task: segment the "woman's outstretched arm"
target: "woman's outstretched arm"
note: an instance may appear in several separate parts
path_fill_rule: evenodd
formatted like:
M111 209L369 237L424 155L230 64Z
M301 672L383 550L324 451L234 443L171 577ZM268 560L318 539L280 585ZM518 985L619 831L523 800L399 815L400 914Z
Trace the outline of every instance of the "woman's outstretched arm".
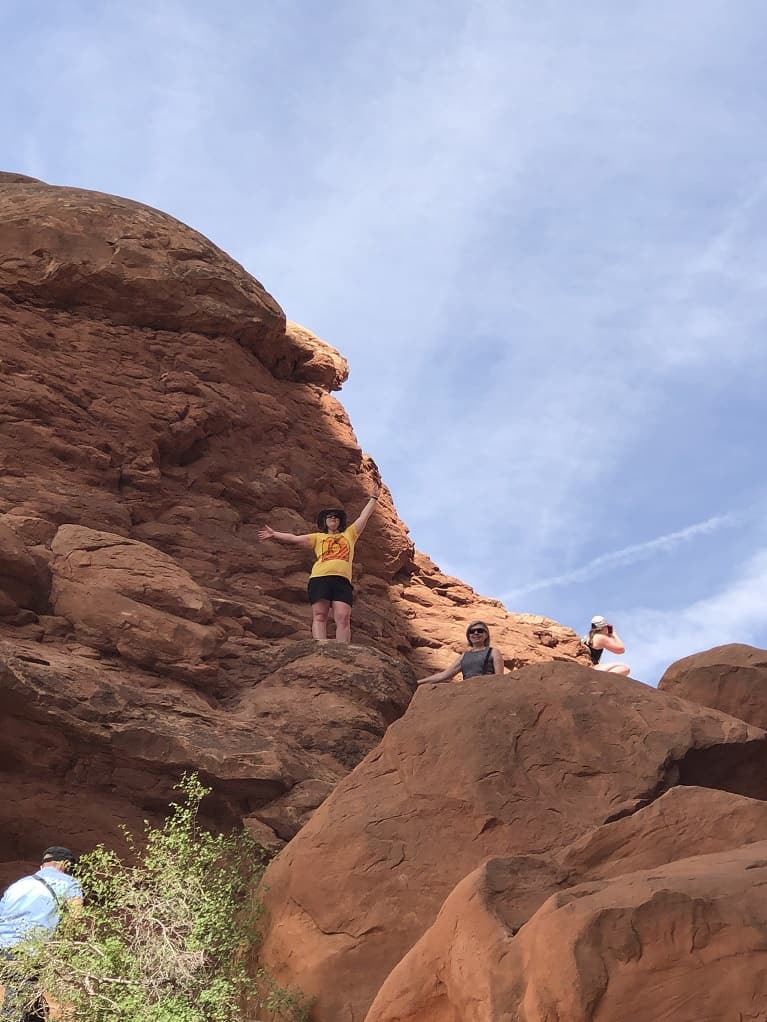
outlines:
M357 519L353 524L358 536L363 532L374 509L380 493L380 488L378 484L374 484L373 493Z
M278 532L268 526L264 526L258 530L258 539L265 540L274 540L282 543L299 545L311 548L313 544L311 535L307 534L299 535L295 534Z
M461 668L462 656L459 656L449 667L444 670L417 681L417 685L429 683L438 683L448 681L456 675Z
M492 659L495 675L500 675L504 674L505 667L502 653L497 649L493 647L492 654Z

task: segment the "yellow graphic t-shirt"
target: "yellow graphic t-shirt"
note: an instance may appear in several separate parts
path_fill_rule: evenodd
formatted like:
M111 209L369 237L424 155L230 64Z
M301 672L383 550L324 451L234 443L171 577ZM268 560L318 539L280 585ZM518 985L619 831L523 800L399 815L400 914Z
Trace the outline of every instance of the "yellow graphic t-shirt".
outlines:
M311 533L316 560L309 578L321 577L331 575L338 575L352 581L352 564L355 546L358 536L355 525L351 525L342 532L334 534L322 533Z

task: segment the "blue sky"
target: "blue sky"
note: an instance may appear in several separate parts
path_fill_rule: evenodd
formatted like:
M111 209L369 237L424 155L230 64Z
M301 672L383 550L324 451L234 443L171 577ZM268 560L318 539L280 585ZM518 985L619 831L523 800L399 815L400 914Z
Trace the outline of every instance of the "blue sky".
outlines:
M524 3L513 0L333 0L76 2L6 3L0 12L5 84L0 167L58 183L109 191L157 206L203 232L247 267L295 319L343 351L352 368L342 395L362 446L374 456L417 545L442 567L516 611L543 613L582 632L595 612L611 617L626 641L634 675L654 684L670 661L729 640L767 646L767 489L764 476L767 295L767 9L760 0L594 0Z

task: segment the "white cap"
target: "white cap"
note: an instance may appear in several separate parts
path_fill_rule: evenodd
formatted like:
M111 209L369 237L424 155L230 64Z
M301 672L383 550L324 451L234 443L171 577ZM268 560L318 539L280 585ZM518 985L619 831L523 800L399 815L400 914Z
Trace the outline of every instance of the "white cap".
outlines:
M608 625L609 623L606 618L600 615L595 615L591 621L591 628L602 628Z

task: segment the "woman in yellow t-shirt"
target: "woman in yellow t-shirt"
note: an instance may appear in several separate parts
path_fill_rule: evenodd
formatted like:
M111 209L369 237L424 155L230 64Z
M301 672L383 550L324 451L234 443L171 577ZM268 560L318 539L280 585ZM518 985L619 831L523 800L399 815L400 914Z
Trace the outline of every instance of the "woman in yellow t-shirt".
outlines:
M308 597L312 607L312 637L322 640L327 639L327 619L331 607L336 626L336 639L340 642L351 642L351 611L353 602L352 565L356 542L366 527L379 496L379 487L375 484L374 491L356 521L347 527L346 512L338 507L321 510L316 518L319 532L300 535L278 532L268 526L261 527L258 534L260 539L300 545L312 549L316 558L308 583Z

